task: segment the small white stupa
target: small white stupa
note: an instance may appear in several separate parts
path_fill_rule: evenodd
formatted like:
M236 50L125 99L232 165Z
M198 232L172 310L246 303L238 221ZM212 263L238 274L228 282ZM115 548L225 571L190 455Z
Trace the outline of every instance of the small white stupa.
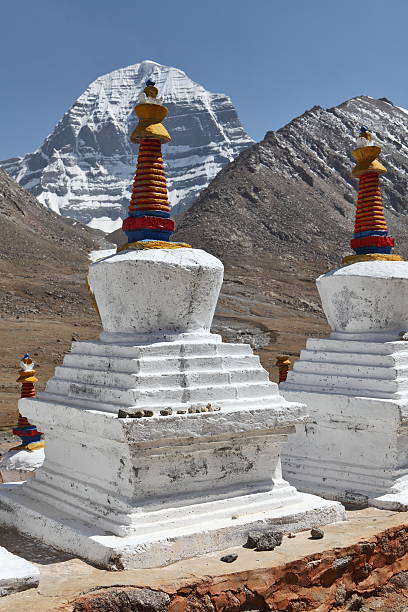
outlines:
M284 473L300 489L345 502L372 505L382 508L408 510L408 295L408 263L390 252L395 242L389 234L381 202L379 175L387 170L376 158L382 149L373 143L371 134L362 127L358 148L352 152L357 162L352 174L359 179L355 232L350 245L356 253L343 259L344 266L317 278L317 286L327 319L333 331L327 339L308 339L306 348L280 388L286 399L306 403L311 419L307 424L298 427L296 435L291 437L284 451L283 462Z
M36 396L35 384L38 380L35 375L34 363L29 354L25 354L20 361L19 377L16 381L22 384L21 393L21 399L19 403L20 408L17 427L13 429L13 434L21 438L21 443L7 451L0 461L0 482L13 482L24 481L34 476L36 471L42 464L44 460L44 442L42 439L42 433L38 431L36 426L30 423L24 415L24 398L32 398Z
M150 567L244 543L250 528L272 525L279 530L298 530L345 519L342 504L299 492L281 477L280 448L295 425L305 419L303 406L285 401L248 345L223 343L220 336L209 332L223 278L223 264L208 253L185 244L168 241L175 226L170 215L160 144L171 139L161 122L168 109L147 99L158 95L152 82L145 89L146 101L135 107L140 121L131 139L140 143L137 170L128 217L123 224L129 242L116 253L90 265L89 282L96 301L104 330L98 341L76 342L39 398L25 401L25 413L37 423L46 434L46 460L33 481L23 485L0 488L0 520L106 568Z

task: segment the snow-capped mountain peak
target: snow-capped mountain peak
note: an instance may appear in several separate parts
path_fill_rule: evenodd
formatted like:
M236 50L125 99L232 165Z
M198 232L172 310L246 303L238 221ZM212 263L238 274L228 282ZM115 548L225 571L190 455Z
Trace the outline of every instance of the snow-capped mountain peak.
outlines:
M21 185L32 192L44 205L61 214L72 217L99 229L111 231L120 225L121 219L126 213L136 160L137 149L129 140L129 136L137 121L133 111L138 96L149 78L155 81L164 104L169 108L166 126L173 139L164 149L170 197L175 213L185 210L223 167L253 142L243 129L230 99L224 94L212 93L193 81L180 69L161 65L151 60L146 60L140 63L116 70L94 80L64 115L37 151L0 163Z

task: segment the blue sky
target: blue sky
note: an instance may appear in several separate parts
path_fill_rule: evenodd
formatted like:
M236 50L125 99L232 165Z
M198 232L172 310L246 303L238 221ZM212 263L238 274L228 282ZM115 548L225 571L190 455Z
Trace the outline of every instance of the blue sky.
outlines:
M190 77L210 90L227 93L232 98L244 126L252 137L259 141L268 129L277 129L313 105L330 107L359 94L388 98L399 106L408 107L408 83L406 66L408 58L408 1L401 0L200 0L1 0L2 32L0 39L1 124L0 159L30 152L39 146L61 116L93 79L112 70L148 59L183 69Z

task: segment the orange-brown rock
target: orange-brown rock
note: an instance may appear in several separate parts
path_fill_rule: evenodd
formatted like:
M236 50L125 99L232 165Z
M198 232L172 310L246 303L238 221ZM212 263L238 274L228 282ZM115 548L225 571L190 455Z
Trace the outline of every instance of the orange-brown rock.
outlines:
M237 612L246 611L301 612L305 611L328 612L336 610L340 612L351 609L376 610L383 612L403 612L408 610L408 524L384 530L368 541L360 542L348 547L332 549L275 567L233 573L206 579L167 593L162 592L164 597L171 596L166 612ZM145 608L134 607L129 602L136 602L140 589L122 589L128 599L120 595L117 588L97 592L80 598L68 609L73 612L145 610ZM163 608L146 608L149 612L160 612ZM129 601L126 608L122 602Z

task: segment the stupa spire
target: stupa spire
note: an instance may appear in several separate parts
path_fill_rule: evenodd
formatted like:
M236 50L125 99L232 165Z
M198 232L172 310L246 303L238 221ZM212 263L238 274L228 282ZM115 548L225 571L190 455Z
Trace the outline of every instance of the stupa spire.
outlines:
M376 144L371 133L366 127L362 125L357 141L358 147L351 152L357 162L352 171L352 176L359 180L354 233L350 245L356 254L345 257L342 263L346 265L360 261L383 260L402 260L400 256L393 254L394 240L389 234L382 203L379 175L388 171L377 158L381 151L381 147Z
M171 140L169 133L162 123L168 112L168 108L163 105L158 97L158 90L153 81L147 80L145 88L139 97L135 112L140 121L130 137L131 142L139 144L139 149L136 174L134 179L128 217L124 220L122 228L128 237L128 242L117 250L122 250L130 248L142 249L147 248L169 248L190 247L186 243L170 243L170 238L175 229L175 223L170 217L171 208L168 197L165 172L161 146Z

